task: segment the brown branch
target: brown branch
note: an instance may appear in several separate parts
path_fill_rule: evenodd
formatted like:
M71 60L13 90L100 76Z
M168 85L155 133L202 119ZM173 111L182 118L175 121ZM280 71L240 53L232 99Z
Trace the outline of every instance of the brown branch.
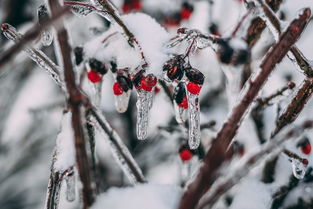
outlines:
M276 127L273 133L272 132L272 137L274 136L286 126L296 120L300 113L303 109L305 105L311 97L313 93L313 78L306 78L297 92L290 103L276 122Z
M277 148L279 153L282 151L285 153L288 153L288 156L299 159L300 157L280 147L283 143L292 138L298 137L304 130L308 128L313 128L311 127L307 127L305 122L302 126L294 128L294 129L282 135L271 141L267 144L259 151L248 158L243 165L236 169L230 177L226 178L223 182L216 185L208 195L201 200L197 208L200 209L207 207L212 208L218 199L229 190L238 183L239 183L242 178L248 175L252 168L259 164L264 160L265 156L269 154L273 154L273 153ZM313 121L308 121L311 122Z
M69 39L67 30L65 28L63 23L59 23L59 29L57 32L57 39L59 44L61 55L61 61L63 65L64 69L64 79L66 88L68 92L68 104L70 109L72 113L72 125L74 133L76 160L79 175L83 186L82 190L83 202L83 208L86 209L90 207L94 201L93 190L91 184L91 178L88 159L86 149L85 140L82 122L82 117L81 106L85 96L81 92L77 86L76 83L74 68L72 61L72 49L69 43ZM52 0L48 1L52 16L53 15L57 15L57 11L61 9L61 6L58 1Z
M203 194L207 191L216 178L217 171L225 159L226 157L226 151L232 139L235 135L239 127L244 115L248 112L249 107L259 92L261 88L268 78L268 77L273 70L277 63L279 63L287 53L290 48L298 39L305 27L311 15L311 10L307 7L301 15L291 23L285 32L281 35L280 39L265 56L260 66L260 71L255 79L250 79L249 83L250 85L248 89L237 106L234 107L230 116L217 135L204 159L204 162L195 180L189 185L180 202L179 209L187 209L194 208Z
M33 41L40 35L43 30L52 25L54 25L62 18L66 15L69 14L69 8L64 7L60 9L53 15L48 19L43 21L43 24L40 25L36 24L30 29L26 32L24 36L19 40L17 44L14 45L0 54L0 72L6 64L14 58L16 54L20 52L24 47L32 41ZM5 25L2 25L2 30L6 29Z

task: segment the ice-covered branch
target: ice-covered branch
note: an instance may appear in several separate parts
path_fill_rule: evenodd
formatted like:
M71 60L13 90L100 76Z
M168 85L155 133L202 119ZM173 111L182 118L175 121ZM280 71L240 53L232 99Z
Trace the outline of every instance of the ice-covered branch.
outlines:
M56 83L59 86L65 91L65 87L60 79L60 71L59 66L58 66L48 57L40 50L32 47L28 46L24 48L24 50L27 54L33 61L37 63L38 66L44 70L46 70L48 73ZM14 27L8 24L2 24L2 31L5 36L16 43L24 37L24 36L17 31Z
M313 92L313 79L311 78L306 78L303 82L299 89L295 94L291 101L282 114L278 119L276 122L276 127L272 134L272 138L274 136L280 131L287 125L295 121L298 116L303 109L305 105L309 100L312 96Z
M242 178L248 175L252 168L259 164L266 159L265 157L270 154L273 155L277 154L281 152L288 153L289 158L300 158L299 156L295 156L295 154L290 152L285 149L281 145L289 139L298 137L305 129L312 128L312 121L306 121L302 126L294 128L286 133L278 135L272 140L263 146L261 150L252 155L247 159L243 165L238 168L228 177L227 177L221 182L214 186L208 194L200 200L200 202L197 209L201 209L205 207L212 208L218 199L230 189L238 183L239 183ZM302 161L305 160L301 158ZM310 124L310 126L307 125Z
M214 182L218 170L222 164L226 157L226 151L237 131L244 116L248 111L251 104L254 100L262 87L275 67L277 63L279 63L287 53L291 46L297 41L304 29L311 15L311 10L307 7L296 19L292 21L285 32L281 36L279 40L265 56L260 66L260 71L255 78L251 78L248 82L247 90L244 93L242 98L239 102L233 109L229 117L224 124L213 142L211 147L205 157L204 162L195 180L189 185L180 202L179 209L194 208L203 194L208 190L210 185Z
M82 93L77 86L76 81L73 63L72 62L72 50L69 41L69 36L67 31L63 23L60 23L57 32L57 39L60 49L60 56L62 56L58 59L62 62L64 69L64 78L65 84L68 94L68 104L72 114L71 120L74 133L76 160L79 175L83 186L82 190L83 198L83 208L86 209L90 207L94 201L94 198L91 183L91 176L89 168L89 164L86 149L85 140L82 122L82 112L81 106L85 99L85 97ZM50 0L48 1L50 9L52 15L56 15L58 10L62 8L58 1Z
M69 14L69 9L65 7L60 9L53 15L48 19L43 21L43 22L44 23L39 26L37 24L27 31L23 37L17 43L0 54L0 72L2 68L3 69L4 65L8 63L11 59L15 57L15 55L21 51L26 45L33 41L38 37L39 37L42 31L51 25L55 24L57 22L67 14ZM2 31L4 31L8 28L8 24L2 24L1 27L2 27Z
M265 22L275 38L277 40L279 36L281 33L282 27L280 21L269 6L265 4L263 0L252 0L261 6L261 18L263 18ZM298 48L295 45L290 48L290 53L288 53L288 56L291 61L297 65L300 69L306 76L311 77L313 76L313 70L308 60ZM291 57L293 56L294 58Z

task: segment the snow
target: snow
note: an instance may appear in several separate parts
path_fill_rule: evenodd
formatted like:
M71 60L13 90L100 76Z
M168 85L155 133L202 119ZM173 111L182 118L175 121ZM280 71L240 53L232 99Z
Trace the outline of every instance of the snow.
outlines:
M64 171L75 164L75 155L74 138L71 120L72 116L72 112L68 112L64 114L62 121L62 126L61 131L58 135L56 141L56 160L53 165L54 169L54 170L62 172Z
M149 65L147 72L160 76L162 72L163 63L168 60L167 51L163 47L170 37L166 30L162 27L151 17L143 13L135 13L133 14L122 15L122 19L126 25L136 38L141 47ZM111 28L99 37L90 41L85 47L87 57L93 57L107 63L115 59L118 68L124 68L128 67L133 70L142 63L140 53L138 48L132 48L128 45L127 38L120 34L115 35L110 37L110 41L107 43L101 43L104 39L118 30L115 26Z
M236 188L236 194L234 198L230 208L228 209L266 209L270 208L270 204L272 200L272 198L265 184L264 184L253 178L249 178L244 181L239 185Z
M111 188L105 193L98 196L96 203L90 209L105 209L109 208L120 209L156 209L176 209L182 193L182 189L178 187L174 186L160 185L146 184L142 184L134 187L120 188Z

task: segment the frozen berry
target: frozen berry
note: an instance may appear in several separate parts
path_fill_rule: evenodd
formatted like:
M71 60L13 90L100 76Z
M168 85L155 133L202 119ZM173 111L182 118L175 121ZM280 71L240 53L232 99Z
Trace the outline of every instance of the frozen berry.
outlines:
M184 109L188 109L188 100L186 96L183 98L183 99L181 104L178 104L178 106Z
M157 78L152 74L150 74L142 78L140 84L141 84L141 88L146 91L151 91L154 86L155 86L157 82Z
M119 95L123 94L123 90L119 83L117 82L116 81L113 85L113 91L114 95L118 96Z
M140 1L138 0L136 1L134 1L132 5L134 10L138 11L142 9L142 5Z
M160 88L156 86L154 89L154 93L157 94L160 92Z
M188 82L187 86L187 90L192 94L197 95L199 94L201 89L201 85L194 83L190 81L191 82Z
M93 58L89 60L89 64L90 68L94 69L95 70L99 73L103 75L107 73L108 70L106 68L104 64L96 59Z
M241 49L237 51L234 56L233 63L234 65L238 65L247 63L249 57L249 53L248 50Z
M184 64L185 62L182 55L178 55L167 61L163 67L163 71L166 71L167 73L167 77L172 80L176 79L181 80L182 76L183 78L184 70Z
M185 84L182 82L181 82L175 87L174 92L173 98L177 104L181 104L182 103L184 98L186 95Z
M184 162L189 161L192 157L193 156L192 152L188 149L185 149L181 150L179 154L182 161Z
M233 48L229 45L228 41L224 40L219 40L217 44L219 45L218 51L217 52L219 60L223 63L228 64L231 62L232 57L234 53L234 52Z
M212 23L209 27L209 29L210 33L216 36L219 36L220 38L221 35L219 31L218 26L214 23Z
M311 144L308 142L306 143L301 146L301 150L303 154L309 155L311 151Z
M189 80L190 81L197 84L201 85L205 82L204 81L205 76L198 70L194 68L189 68L185 70L186 74L186 76Z
M184 2L182 6L181 12L180 12L182 20L183 19L189 19L193 11L193 6L187 2Z
M74 51L75 58L75 62L77 66L78 65L83 61L83 47L75 47L73 51Z
M128 90L133 88L132 82L131 82L129 78L123 75L119 75L116 77L117 81L124 92L127 92Z
M89 80L93 83L97 83L101 81L102 79L102 75L97 72L93 69L92 69L88 72L88 76L87 74Z

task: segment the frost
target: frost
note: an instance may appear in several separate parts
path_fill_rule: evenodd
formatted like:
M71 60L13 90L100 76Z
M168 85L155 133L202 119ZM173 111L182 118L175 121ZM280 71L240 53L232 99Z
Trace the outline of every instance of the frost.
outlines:
M66 197L67 201L71 202L75 200L75 197L76 193L75 195L76 190L75 192L76 181L74 172L72 171L71 173L67 174L66 179L65 177L66 183Z
M41 41L44 46L50 46L53 40L53 35L51 31L52 30L46 29L48 30L44 30L41 34Z

